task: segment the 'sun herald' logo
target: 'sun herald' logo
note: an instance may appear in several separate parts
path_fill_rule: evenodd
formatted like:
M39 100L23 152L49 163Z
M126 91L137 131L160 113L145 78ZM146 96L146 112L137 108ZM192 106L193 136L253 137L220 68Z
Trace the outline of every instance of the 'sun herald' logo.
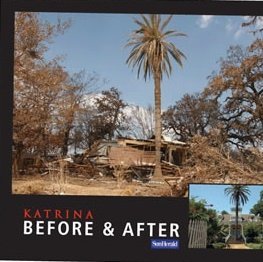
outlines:
M179 249L179 240L173 239L151 239L151 249Z

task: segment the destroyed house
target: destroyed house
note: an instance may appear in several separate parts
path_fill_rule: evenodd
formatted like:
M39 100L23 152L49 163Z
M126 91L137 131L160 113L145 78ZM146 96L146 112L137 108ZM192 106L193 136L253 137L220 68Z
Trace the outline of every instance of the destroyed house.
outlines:
M100 164L104 164L108 163L112 165L143 166L155 166L155 143L154 139L143 140L141 139L119 138L114 141L102 141L89 153L89 158L93 158L94 162ZM186 143L178 141L169 141L162 138L161 155L161 160L170 164L177 165L179 166L183 164L185 159L186 151L188 147Z

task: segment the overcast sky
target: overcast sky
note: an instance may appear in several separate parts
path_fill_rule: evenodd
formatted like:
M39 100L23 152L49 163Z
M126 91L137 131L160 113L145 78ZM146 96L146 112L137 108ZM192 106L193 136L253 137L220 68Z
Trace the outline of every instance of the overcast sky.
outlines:
M152 81L145 82L144 79L137 79L137 71L129 68L125 62L129 53L129 49L125 47L130 34L136 27L133 18L139 18L137 14L88 14L80 13L76 14L54 13L41 13L41 18L51 22L55 22L58 16L63 19L72 19L72 25L65 33L65 34L54 39L54 43L51 45L46 57L51 58L57 55L66 55L63 64L69 72L77 72L84 69L88 72L96 72L101 78L107 80L102 89L107 89L114 86L120 90L125 101L143 106L153 103L153 85ZM218 69L218 61L221 57L225 57L227 49L231 45L239 45L247 46L254 38L253 34L249 33L249 29L240 27L242 23L247 18L239 16L181 15L175 15L167 29L174 29L180 32L186 33L188 37L180 37L172 39L178 48L185 54L187 58L184 62L184 67L181 68L175 64L172 76L168 80L166 77L162 83L162 108L165 109L179 99L186 93L199 92L207 85L207 78L214 70Z

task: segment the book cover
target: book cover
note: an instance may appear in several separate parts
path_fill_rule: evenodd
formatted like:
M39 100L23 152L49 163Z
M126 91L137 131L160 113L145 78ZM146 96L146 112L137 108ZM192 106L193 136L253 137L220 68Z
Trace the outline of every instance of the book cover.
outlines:
M117 261L236 261L259 260L263 253L263 164L262 160L263 70L263 5L261 1L244 1L84 0L9 1L3 0L1 4L1 69L0 190L0 260Z

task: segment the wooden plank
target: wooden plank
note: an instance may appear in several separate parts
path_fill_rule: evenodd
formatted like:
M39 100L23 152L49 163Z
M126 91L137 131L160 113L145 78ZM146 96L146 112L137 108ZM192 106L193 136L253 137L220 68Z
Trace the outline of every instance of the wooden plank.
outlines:
M207 242L207 223L206 221L196 220L189 220L189 224L188 229L189 230L188 235L188 247L191 248L206 248Z

